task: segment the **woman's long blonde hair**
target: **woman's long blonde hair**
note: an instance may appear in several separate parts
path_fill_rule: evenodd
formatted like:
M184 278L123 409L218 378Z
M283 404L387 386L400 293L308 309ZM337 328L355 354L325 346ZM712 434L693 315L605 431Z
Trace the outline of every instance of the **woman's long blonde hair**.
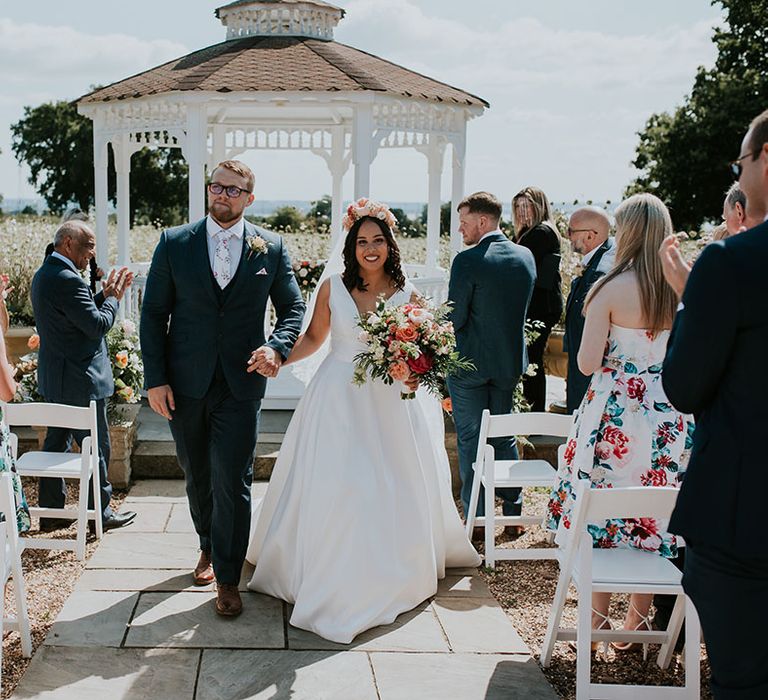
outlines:
M548 223L557 233L558 231L554 219L550 203L544 191L537 187L530 186L523 189L514 196L512 202L512 212L514 223L516 237L518 238L526 231L533 228L542 223ZM528 200L532 213L532 217L530 225L524 228L521 222L518 220L515 208L515 203L522 198Z
M592 299L610 281L628 270L634 271L638 282L642 311L648 329L655 336L664 329L669 328L674 317L678 303L675 293L665 280L658 251L664 238L673 232L671 217L667 208L660 199L648 192L631 196L619 205L615 212L616 230L616 255L614 267L591 288L585 300L585 311Z

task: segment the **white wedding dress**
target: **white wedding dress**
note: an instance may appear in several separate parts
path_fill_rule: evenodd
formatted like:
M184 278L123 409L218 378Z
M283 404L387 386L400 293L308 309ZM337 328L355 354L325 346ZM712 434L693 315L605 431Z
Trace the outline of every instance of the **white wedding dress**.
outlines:
M421 389L414 400L401 400L401 384L389 386L370 379L363 387L352 384L354 356L364 348L358 338L357 307L338 274L330 277L331 348L308 386L289 425L264 500L258 505L247 560L257 566L248 587L295 604L289 623L338 643L348 643L364 630L393 622L395 618L436 593L437 580L445 575L445 567L477 566L481 560L466 537L452 497L450 472L444 441L442 413L438 401ZM409 301L414 286L408 283L387 302L396 306Z

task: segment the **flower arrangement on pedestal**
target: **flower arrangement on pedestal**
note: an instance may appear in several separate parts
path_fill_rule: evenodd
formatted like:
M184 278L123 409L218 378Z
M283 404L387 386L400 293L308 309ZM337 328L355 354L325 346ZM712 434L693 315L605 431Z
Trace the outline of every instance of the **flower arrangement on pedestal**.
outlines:
M315 288L325 268L326 262L322 260L294 260L292 264L293 270L298 284L303 297L306 301Z

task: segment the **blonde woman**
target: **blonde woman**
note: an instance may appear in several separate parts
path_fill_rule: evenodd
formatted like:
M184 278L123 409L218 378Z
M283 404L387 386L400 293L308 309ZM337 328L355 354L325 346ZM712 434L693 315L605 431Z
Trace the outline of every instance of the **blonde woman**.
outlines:
M544 351L552 328L560 319L563 307L560 271L560 237L557 231L549 201L545 193L537 187L526 187L515 195L512 204L517 243L530 249L535 258L537 278L526 317L532 321L538 321L543 325L537 338L528 348L528 361L536 366L535 372L532 376L525 375L523 379L524 394L533 411L545 411L546 380L543 362Z
M556 485L550 496L548 528L557 531L568 528L574 501L574 480L589 479L595 488L637 486L679 486L689 458L694 425L692 417L675 411L664 393L661 381L661 369L678 299L665 280L657 251L665 237L673 231L668 208L653 194L637 194L624 201L616 211L616 257L613 269L593 286L585 302L586 325L578 356L579 370L592 377L589 388L577 412ZM595 547L634 547L673 559L677 554L676 538L664 530L665 524L646 518L607 521L590 525ZM652 595L632 594L624 629L650 629L648 613ZM608 615L610 594L593 595L593 628L604 629L610 626ZM633 645L615 645L615 649L626 650Z

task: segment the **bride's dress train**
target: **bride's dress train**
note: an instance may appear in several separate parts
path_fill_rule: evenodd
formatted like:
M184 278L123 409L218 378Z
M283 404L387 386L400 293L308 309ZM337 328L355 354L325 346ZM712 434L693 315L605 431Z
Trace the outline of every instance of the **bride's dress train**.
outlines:
M362 349L356 328L357 308L339 276L330 277L331 349L306 390L288 427L265 498L259 507L246 559L257 566L248 587L294 603L290 624L336 642L347 643L364 630L388 623L433 595L446 567L475 566L481 561L466 537L452 498L449 465L444 447L443 420L439 402L420 390L415 400L401 400L399 383L391 387L370 379L364 386L352 385L354 355ZM409 284L387 302L395 306L407 302L414 288Z

